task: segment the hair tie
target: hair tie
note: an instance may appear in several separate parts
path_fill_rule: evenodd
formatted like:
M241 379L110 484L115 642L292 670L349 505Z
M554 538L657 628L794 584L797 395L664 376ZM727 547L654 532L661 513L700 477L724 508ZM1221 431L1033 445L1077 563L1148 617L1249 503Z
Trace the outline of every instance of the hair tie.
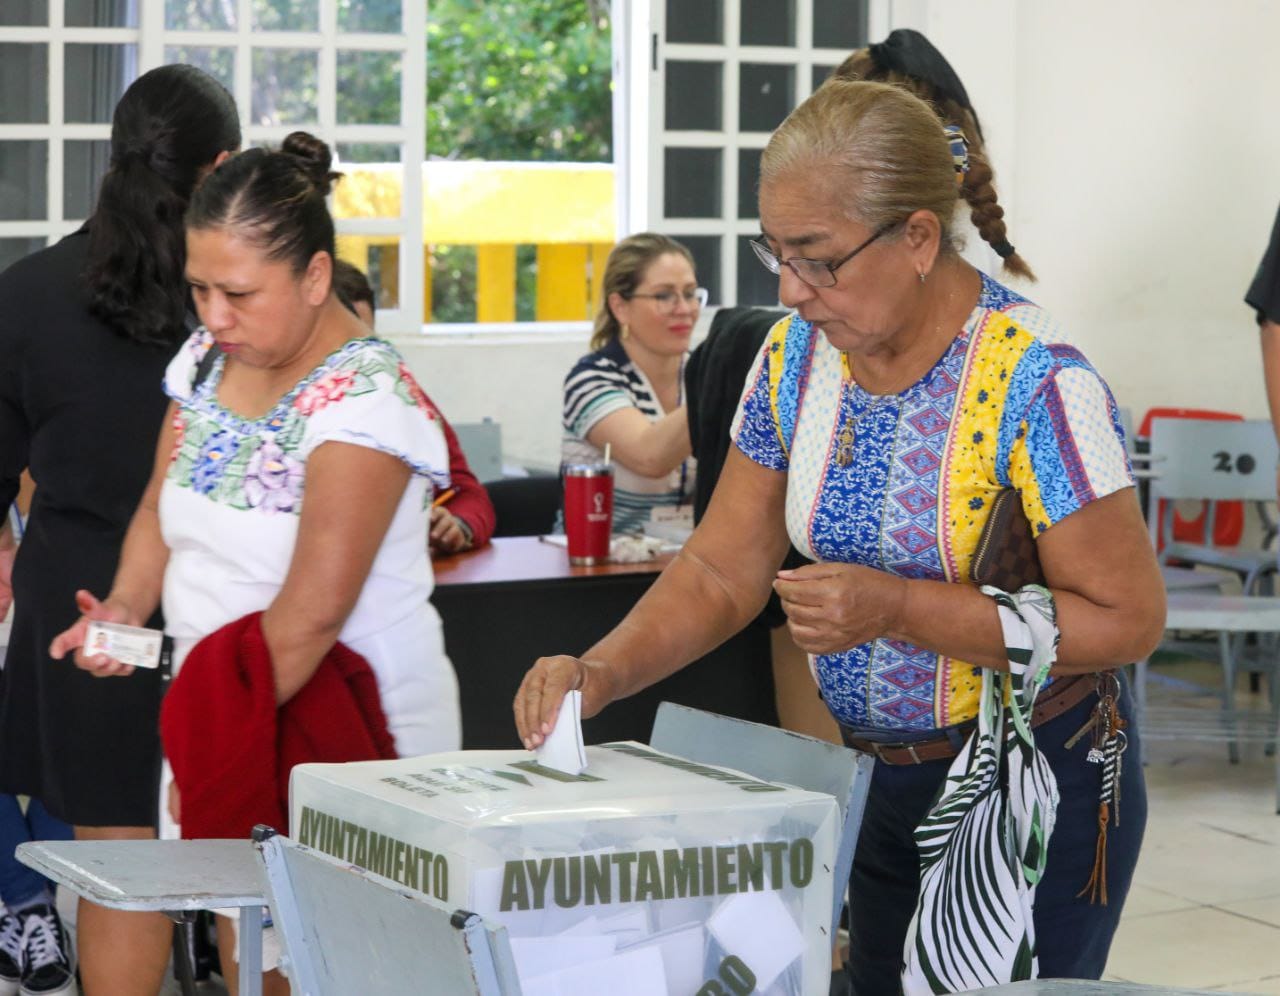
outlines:
M993 250L1001 259L1006 259L1015 254L1016 249L1007 239L1003 239L998 242L990 244Z
M957 185L962 184L965 176L968 172L970 167L968 148L968 142L963 131L959 126L949 124L944 127L944 133L947 139L953 160Z

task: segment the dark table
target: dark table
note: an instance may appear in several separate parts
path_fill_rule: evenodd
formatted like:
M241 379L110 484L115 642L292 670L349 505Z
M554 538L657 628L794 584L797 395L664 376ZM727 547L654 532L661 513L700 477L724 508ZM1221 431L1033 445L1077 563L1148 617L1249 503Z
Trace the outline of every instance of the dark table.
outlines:
M442 617L446 649L456 670L460 687L464 749L519 748L510 705L522 677L538 656L584 652L617 624L648 588L671 558L663 557L651 562L584 567L570 567L565 549L530 537L498 538L485 548L434 561L437 586L432 600ZM705 657L637 695L614 704L582 725L587 744L631 739L647 743L659 702L669 701L763 723L777 724L768 631L753 624Z

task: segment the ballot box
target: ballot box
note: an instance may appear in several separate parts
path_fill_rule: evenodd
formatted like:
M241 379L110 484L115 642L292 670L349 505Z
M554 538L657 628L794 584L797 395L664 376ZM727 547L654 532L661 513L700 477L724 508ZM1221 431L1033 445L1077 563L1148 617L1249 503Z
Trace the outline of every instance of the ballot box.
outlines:
M302 765L292 771L290 831L297 841L459 908L476 912L507 926L525 996L596 992L619 996L661 994L825 994L830 980L832 870L839 829L836 803L832 796L759 780L739 772L685 760L637 743L623 742L587 748L588 769L574 776L542 766L525 751L463 751L381 762Z

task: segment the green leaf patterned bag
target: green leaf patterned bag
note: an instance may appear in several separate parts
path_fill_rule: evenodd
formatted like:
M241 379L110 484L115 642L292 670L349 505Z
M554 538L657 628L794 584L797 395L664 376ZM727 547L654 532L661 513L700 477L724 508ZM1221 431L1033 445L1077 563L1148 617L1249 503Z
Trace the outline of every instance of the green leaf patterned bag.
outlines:
M997 602L1010 671L983 670L977 728L952 765L933 807L915 833L921 864L921 891L904 950L903 992L908 996L958 992L1032 978L1037 976L1036 941L1032 914L1035 890L1044 870L1059 797L1055 776L1035 743L1030 723L1035 700L1056 657L1058 634L1053 596L1041 586L1028 586L1011 595L989 585L981 590Z

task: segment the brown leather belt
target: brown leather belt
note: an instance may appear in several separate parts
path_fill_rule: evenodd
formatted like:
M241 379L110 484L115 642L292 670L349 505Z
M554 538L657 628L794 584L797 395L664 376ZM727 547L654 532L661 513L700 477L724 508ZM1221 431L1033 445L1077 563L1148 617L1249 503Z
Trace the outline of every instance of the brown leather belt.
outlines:
M891 765L917 764L954 758L976 723L971 722L958 726L959 745L946 736L923 741L887 744L844 735L845 745L861 752L874 755L878 760ZM1035 728L1063 714L1092 694L1096 693L1098 673L1059 676L1037 697L1033 709L1031 727Z

